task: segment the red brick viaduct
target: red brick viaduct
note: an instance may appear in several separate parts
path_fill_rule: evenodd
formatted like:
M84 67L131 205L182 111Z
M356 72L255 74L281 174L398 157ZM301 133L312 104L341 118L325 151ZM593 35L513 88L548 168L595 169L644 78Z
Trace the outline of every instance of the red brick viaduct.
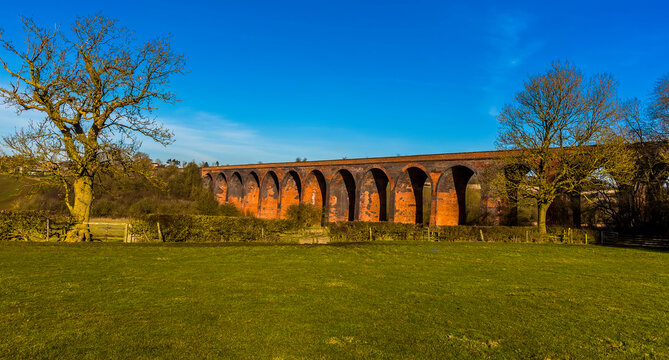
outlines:
M483 170L501 156L502 151L478 152L315 161L206 167L202 169L203 180L214 192L219 202L233 204L245 214L262 218L285 218L288 208L292 205L307 203L324 208L324 222L355 221L385 221L401 223L428 223L432 225L460 225L467 221L467 212L478 212L480 222L496 224L500 221L500 202L486 195L487 191L481 191L480 179ZM478 208L473 210L466 203L472 199Z

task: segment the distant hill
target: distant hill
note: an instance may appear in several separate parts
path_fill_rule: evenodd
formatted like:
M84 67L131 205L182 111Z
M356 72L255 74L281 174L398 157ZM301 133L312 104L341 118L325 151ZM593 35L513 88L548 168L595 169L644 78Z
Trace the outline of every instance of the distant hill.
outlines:
M5 210L14 208L19 201L27 196L28 187L36 185L39 181L38 179L14 176L10 175L0 175L0 210Z

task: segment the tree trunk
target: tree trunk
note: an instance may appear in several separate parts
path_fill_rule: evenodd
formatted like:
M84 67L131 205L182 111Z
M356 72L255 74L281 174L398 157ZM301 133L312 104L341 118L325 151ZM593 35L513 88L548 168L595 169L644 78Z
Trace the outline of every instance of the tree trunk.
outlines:
M74 183L74 203L70 210L73 217L76 223L73 229L69 230L65 241L72 242L76 242L91 241L91 236L88 224L90 217L91 206L93 198L93 191L92 186L93 182L93 178L88 176L84 176L76 179Z
M577 228L581 228L582 219L581 204L581 196L579 192L578 194L574 195L571 196L572 221L574 227Z
M546 234L547 230L546 223L546 216L549 205L550 204L541 203L541 201L538 205L538 214L537 223L538 229L540 234Z

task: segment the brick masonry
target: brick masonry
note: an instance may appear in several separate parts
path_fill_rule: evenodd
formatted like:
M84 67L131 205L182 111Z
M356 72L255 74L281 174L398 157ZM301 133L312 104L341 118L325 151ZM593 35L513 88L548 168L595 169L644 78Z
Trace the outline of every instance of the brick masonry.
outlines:
M488 196L485 191L485 184L478 183L481 173L501 156L502 151L479 152L316 161L264 164L235 165L203 168L202 175L206 185L214 192L219 202L225 202L233 204L246 214L263 218L286 218L289 206L301 203L307 203L324 208L325 220L329 222L358 220L365 221L387 221L405 223L423 223L423 216L430 225L454 225L463 224L467 217L465 202L467 191L483 188L480 199L480 212L487 223L500 223L501 202Z

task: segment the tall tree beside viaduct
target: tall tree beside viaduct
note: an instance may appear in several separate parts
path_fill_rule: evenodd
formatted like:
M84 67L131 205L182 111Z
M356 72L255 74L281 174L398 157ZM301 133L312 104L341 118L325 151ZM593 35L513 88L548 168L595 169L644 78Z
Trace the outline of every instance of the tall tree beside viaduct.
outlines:
M616 98L615 81L608 75L598 75L586 80L582 73L572 65L555 62L545 73L530 77L524 85L524 90L517 93L513 103L506 105L498 116L500 126L497 144L499 149L516 151L505 162L507 180L504 193L512 202L528 200L535 201L538 208L538 228L541 233L546 233L546 212L558 195L577 195L594 187L612 185L612 182L622 182L629 177L632 167L632 156L619 130L620 107Z
M97 174L131 164L132 157L139 145L135 136L140 134L164 145L171 142L172 133L146 115L153 110L155 102L175 103L177 97L166 89L172 75L183 73L184 57L173 52L168 38L160 38L136 45L131 32L118 26L116 21L101 15L78 18L68 32L53 27L41 28L30 19L23 19L26 49L20 49L0 34L0 41L5 51L0 60L11 81L0 89L1 102L21 112L27 111L40 112L45 118L41 121L29 123L27 127L4 139L4 144L23 162L22 166L42 168L50 171L51 179L64 185L66 204L78 224L67 236L68 241L84 241L90 239L90 233L85 223L89 221L91 204L94 198L92 185Z

